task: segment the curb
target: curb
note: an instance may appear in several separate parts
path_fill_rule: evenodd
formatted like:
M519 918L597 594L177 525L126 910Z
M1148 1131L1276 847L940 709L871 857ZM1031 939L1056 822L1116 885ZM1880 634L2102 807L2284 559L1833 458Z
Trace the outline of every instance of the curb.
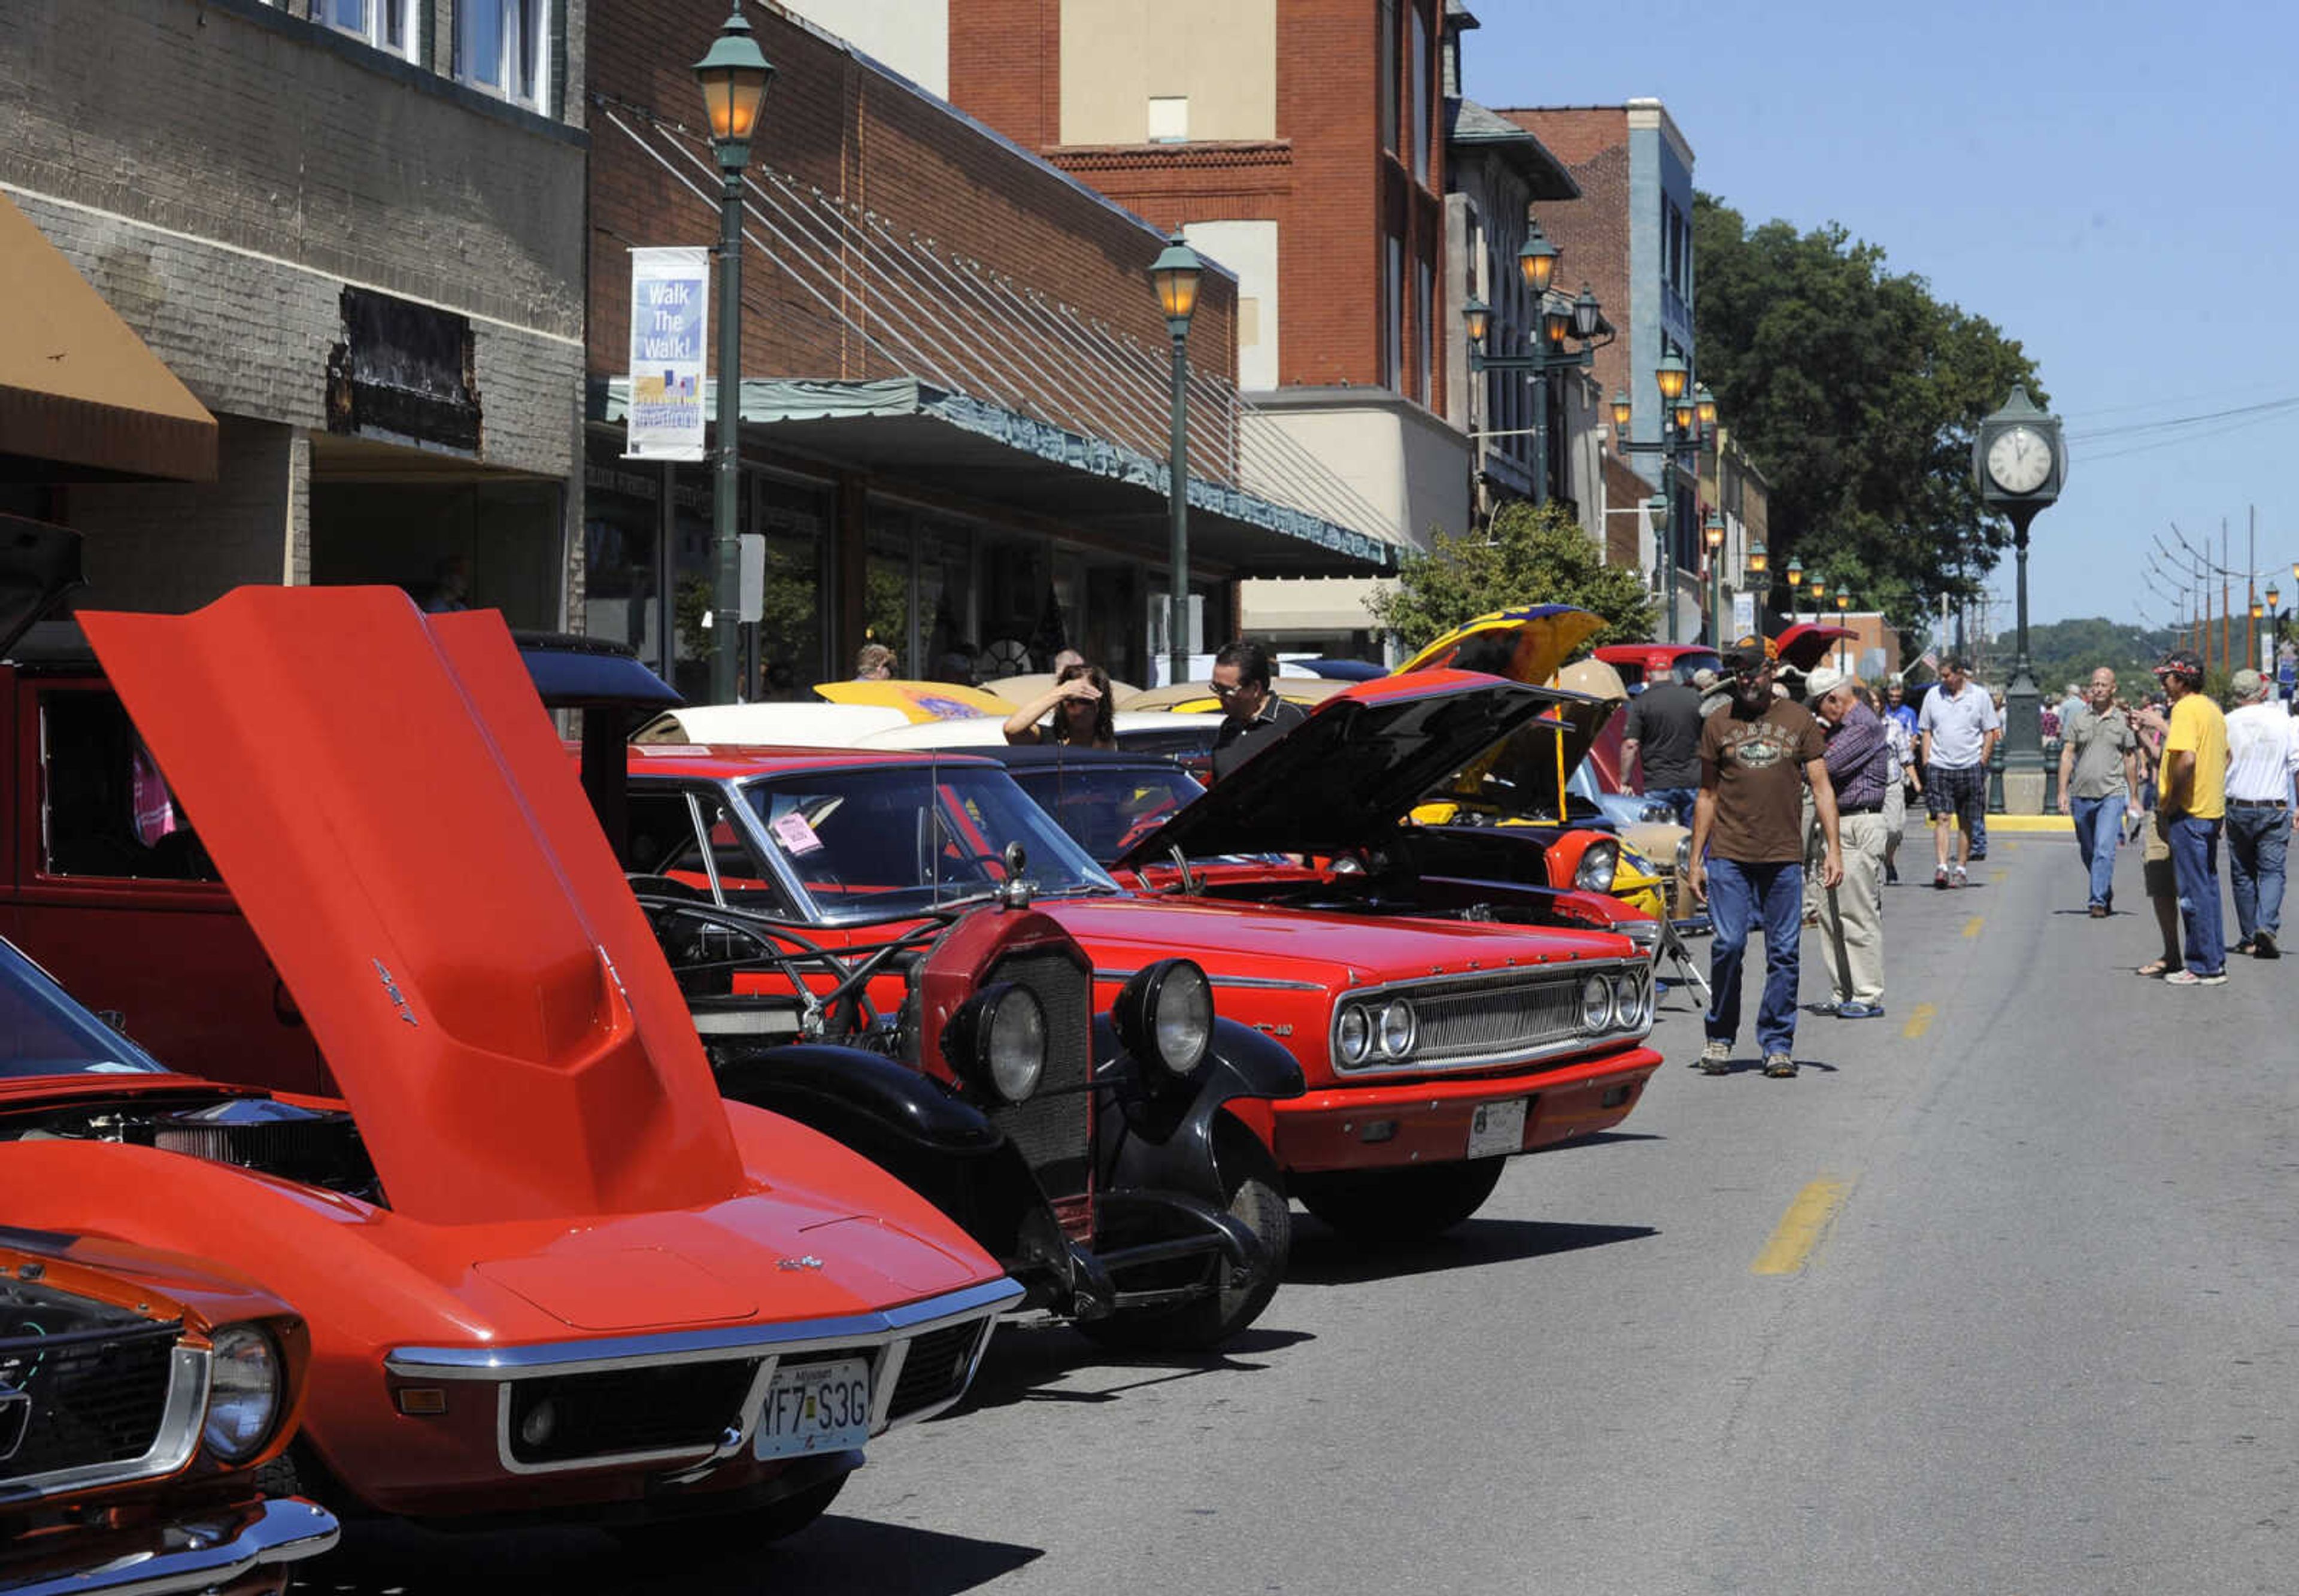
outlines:
M2074 827L2071 817L2055 815L2021 816L1990 814L1986 821L1988 832L2017 833L2073 834Z

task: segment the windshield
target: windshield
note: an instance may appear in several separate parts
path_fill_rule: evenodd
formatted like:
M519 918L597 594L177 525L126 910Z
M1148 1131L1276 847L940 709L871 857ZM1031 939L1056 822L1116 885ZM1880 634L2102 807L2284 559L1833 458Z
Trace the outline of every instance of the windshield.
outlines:
M9 944L0 941L0 1077L90 1074L163 1073L163 1067L73 1001L61 987Z
M1694 686L1694 676L1701 670L1721 673L1722 662L1718 655L1711 651L1682 654L1672 661L1671 669L1677 681L1688 686Z
M1012 772L1018 784L1067 834L1098 860L1109 864L1203 793L1200 786L1177 767L1064 763L1023 767Z
M1020 842L1027 854L1024 877L1037 896L1120 889L1000 768L975 765L920 765L796 772L745 783L743 791L768 841L808 899L811 918L828 923L904 918L995 891L1007 878L1002 855L1008 843Z

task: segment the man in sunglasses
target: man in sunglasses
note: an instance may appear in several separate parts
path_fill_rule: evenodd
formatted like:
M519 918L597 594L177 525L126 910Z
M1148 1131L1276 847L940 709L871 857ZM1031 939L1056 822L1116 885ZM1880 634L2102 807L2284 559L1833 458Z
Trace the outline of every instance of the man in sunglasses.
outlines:
M1224 719L1216 736L1212 753L1212 773L1216 781L1225 777L1289 730L1306 720L1306 712L1299 706L1282 699L1271 690L1272 664L1267 652L1257 644L1241 641L1225 645L1215 657L1211 688L1224 707Z

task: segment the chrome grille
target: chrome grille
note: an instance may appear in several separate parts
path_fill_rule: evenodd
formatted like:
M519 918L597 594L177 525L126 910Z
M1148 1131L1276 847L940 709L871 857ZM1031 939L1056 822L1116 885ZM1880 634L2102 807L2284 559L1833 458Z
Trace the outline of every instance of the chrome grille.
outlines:
M984 1330L983 1322L967 1322L922 1334L911 1342L889 1407L889 1418L896 1422L928 1408L952 1401L964 1391Z
M10 1339L0 1354L9 1371L8 1387L29 1401L16 1451L3 1472L11 1478L129 1462L149 1454L159 1440L171 1390L178 1325L171 1322L107 1335L87 1333L45 1341L37 1338Z
M1047 1023L1048 1057L1041 1085L1028 1102L993 1108L989 1116L1021 1152L1048 1196L1056 1200L1084 1194L1090 1187L1091 1128L1091 985L1090 975L1061 952L1031 951L1008 955L992 967L984 983L1010 982L1028 989L1042 1005Z
M1420 1023L1420 1041L1414 1052L1414 1061L1436 1067L1466 1057L1481 1057L1540 1048L1577 1038L1580 1029L1580 977L1527 985L1489 986L1411 999Z

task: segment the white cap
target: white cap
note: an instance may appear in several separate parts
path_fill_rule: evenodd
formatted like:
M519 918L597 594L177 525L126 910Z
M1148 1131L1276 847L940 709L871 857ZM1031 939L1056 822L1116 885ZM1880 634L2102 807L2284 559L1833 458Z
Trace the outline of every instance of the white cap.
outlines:
M1856 678L1848 673L1832 668L1823 667L1812 671L1805 681L1807 698L1815 702L1838 688L1854 682Z

